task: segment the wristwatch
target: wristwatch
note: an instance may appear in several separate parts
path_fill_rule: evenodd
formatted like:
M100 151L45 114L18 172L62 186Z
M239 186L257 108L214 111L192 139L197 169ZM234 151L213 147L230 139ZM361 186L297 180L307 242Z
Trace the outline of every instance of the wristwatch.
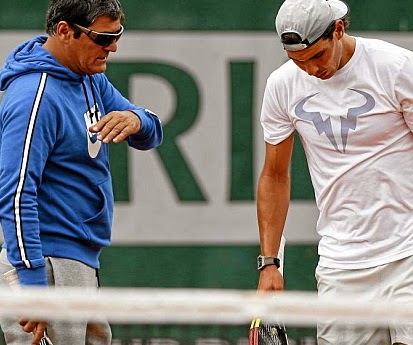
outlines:
M280 266L280 262L279 258L259 255L257 258L257 266L258 270L262 270L265 266L271 265L275 265L278 269Z

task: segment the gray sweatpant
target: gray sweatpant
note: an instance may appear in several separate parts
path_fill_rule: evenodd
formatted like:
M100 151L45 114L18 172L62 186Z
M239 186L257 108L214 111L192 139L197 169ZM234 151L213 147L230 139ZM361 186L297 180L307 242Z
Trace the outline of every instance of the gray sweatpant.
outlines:
M75 345L111 345L111 331L108 322L100 323L68 322L52 321L48 322L47 331L49 337L54 345L67 345L71 344ZM52 257L46 257L48 279L49 285L56 286L88 287L95 288L98 286L97 274L96 269L90 267L80 262L68 259ZM2 319L0 323L7 345L30 345L33 335L24 332L16 319ZM8 284L3 275L6 272L13 268L7 259L6 250L2 249L0 253L0 286L5 286Z

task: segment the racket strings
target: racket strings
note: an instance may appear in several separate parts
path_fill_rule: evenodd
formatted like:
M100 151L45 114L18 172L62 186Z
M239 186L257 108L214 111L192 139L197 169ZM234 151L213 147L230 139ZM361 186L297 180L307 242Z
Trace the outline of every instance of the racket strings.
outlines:
M286 334L285 330L283 327L276 325L262 324L259 329L258 336L258 345L287 345Z

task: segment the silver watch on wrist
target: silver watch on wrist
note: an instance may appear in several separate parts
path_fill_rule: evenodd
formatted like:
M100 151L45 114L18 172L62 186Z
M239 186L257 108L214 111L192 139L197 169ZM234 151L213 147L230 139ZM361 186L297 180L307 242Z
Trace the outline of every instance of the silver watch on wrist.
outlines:
M259 255L257 258L257 269L260 270L269 265L275 265L278 269L280 266L280 262L279 258L275 257L265 256Z

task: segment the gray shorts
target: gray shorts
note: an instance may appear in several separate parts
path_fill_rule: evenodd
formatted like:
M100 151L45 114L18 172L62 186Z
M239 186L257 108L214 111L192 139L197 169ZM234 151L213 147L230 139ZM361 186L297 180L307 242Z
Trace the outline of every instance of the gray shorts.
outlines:
M82 344L95 345L111 345L111 331L108 323L67 322L55 321L48 321L47 332L54 345ZM98 284L97 273L96 269L90 267L78 261L67 259L51 257L46 257L49 285L97 288ZM7 345L27 345L31 344L32 335L24 332L16 319L1 319L1 326ZM7 259L6 252L3 248L0 253L0 286L5 286L8 284L3 275L6 272L13 268Z
M378 299L393 299L399 302L413 302L413 257L409 257L404 259L376 267L364 269L347 270L333 269L317 266L316 275L319 296L333 297L348 294L355 295L361 299L366 301ZM341 344L364 345L390 345L395 343L408 344L413 344L413 321L406 326L401 326L395 325L387 328L383 328L347 326L333 322L319 323L317 329L318 345L337 345Z

